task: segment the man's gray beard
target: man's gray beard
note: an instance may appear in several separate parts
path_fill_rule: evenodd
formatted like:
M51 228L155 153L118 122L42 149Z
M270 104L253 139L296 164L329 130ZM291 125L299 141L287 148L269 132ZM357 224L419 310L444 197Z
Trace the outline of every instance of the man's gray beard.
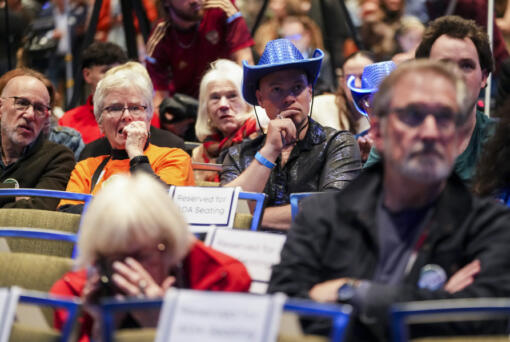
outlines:
M436 156L421 157L421 160L417 160L421 156L416 156L411 159L406 159L401 165L397 165L403 175L417 182L426 184L435 183L445 180L449 175L452 170L452 166L447 165L447 163Z
M388 160L392 163L392 167L398 171L402 175L419 183L427 184L436 183L447 178L452 170L453 165L448 165L447 161L441 159L439 155L432 154L431 152L435 150L434 147L421 142L422 145L414 146L414 150L410 150L403 161L398 162L391 159ZM393 144L387 139L384 144L385 151L388 151L388 155L391 156L391 152L394 148ZM388 135L386 124L388 123L384 121L384 127L382 128ZM430 153L428 156L424 156L420 153L428 152ZM440 154L439 150L437 153Z

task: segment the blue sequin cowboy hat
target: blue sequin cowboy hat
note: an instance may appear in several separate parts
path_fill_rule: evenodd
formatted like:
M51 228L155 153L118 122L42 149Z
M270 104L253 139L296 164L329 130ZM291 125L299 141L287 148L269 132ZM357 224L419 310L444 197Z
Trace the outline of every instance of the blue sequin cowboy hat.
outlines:
M252 105L258 105L257 99L255 93L258 88L260 79L269 74L278 71L288 69L303 69L306 73L311 84L315 84L318 77L324 53L319 49L315 50L311 58L305 59L299 50L287 39L277 39L268 42L262 55L257 65L250 65L245 61L243 61L243 85L242 90L244 99Z
M355 85L355 76L350 76L347 81L347 86L351 91L355 107L362 115L368 116L368 115L365 109L368 105L371 96L377 92L380 84L396 67L395 63L391 61L382 62L371 64L364 67L361 79L361 87L357 88Z

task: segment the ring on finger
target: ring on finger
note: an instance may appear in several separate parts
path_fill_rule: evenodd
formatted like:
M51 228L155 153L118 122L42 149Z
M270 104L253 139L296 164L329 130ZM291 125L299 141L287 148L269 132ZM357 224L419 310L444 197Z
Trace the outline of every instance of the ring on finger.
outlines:
M140 279L137 284L139 289L141 293L144 293L146 288L148 285L147 281L144 279Z

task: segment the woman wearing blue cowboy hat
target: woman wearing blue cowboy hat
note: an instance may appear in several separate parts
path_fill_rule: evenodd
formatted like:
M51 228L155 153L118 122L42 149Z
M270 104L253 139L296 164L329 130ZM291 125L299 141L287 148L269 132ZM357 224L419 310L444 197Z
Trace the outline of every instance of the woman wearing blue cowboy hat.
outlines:
M311 111L313 88L319 73L324 52L317 48L311 58L305 59L296 47L287 39L279 39L268 42L258 64L251 66L244 62L243 96L248 103L264 108L270 120L266 134L255 139L232 147L224 160L221 175L221 184L227 186L241 186L244 191L264 192L269 196L262 223L263 228L289 229L291 221L291 214L289 199L290 193L305 192L315 192L329 190L339 190L357 176L361 168L360 154L356 141L351 133L321 126L308 116Z

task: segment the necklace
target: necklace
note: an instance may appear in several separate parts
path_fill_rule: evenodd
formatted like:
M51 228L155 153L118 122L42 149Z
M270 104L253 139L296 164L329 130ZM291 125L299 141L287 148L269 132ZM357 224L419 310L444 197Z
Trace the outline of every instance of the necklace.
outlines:
M195 25L193 31L194 29L194 33L193 37L189 43L187 44L184 43L179 40L176 28L173 25L171 31L174 38L180 48L184 49L188 49L192 46L193 46L198 36L198 25Z

